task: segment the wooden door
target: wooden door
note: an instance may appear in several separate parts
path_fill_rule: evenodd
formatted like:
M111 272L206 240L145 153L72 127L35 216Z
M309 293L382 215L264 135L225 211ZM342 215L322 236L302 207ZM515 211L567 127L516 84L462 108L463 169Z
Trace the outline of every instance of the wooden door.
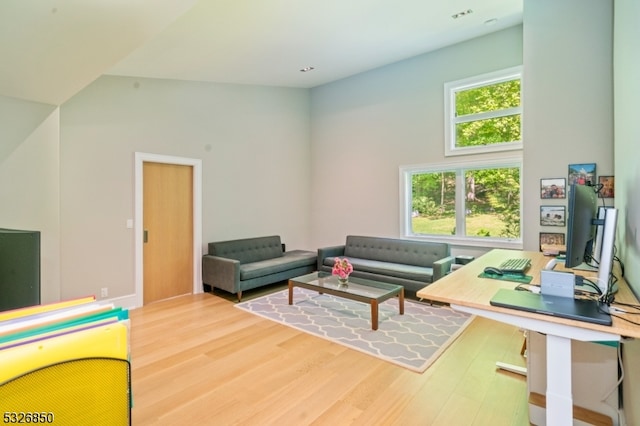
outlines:
M189 166L161 163L143 162L143 221L145 233L143 248L143 304L191 293L193 289L193 168Z

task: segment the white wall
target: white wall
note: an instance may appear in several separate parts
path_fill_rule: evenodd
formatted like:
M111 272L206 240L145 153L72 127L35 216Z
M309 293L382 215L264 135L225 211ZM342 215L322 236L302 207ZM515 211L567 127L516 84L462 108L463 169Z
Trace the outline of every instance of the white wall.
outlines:
M616 205L619 209L618 244L621 248L621 255L625 260L627 280L633 287L637 295L640 295L640 167L638 160L638 150L640 146L640 130L638 124L638 101L640 97L640 28L637 18L640 14L640 3L636 0L615 0L615 60L614 64L615 74L615 135Z
M444 83L450 81L522 64L522 26L517 26L505 30L312 89L312 161L313 196L311 212L312 240L319 246L343 244L346 235L355 234L400 237L399 198L399 167L404 165L444 162Z
M41 235L41 302L46 303L60 300L59 196L60 192L59 177L59 110L51 105L23 101L0 96L0 178L0 227L40 231Z
M0 95L0 164L9 158L14 150L27 139L32 132L53 112L56 107L48 104L27 101Z
M524 157L525 177L523 186L525 195L524 214L524 248L530 250L539 250L539 232L566 232L566 228L540 227L539 222L539 205L567 205L567 200L541 200L539 196L540 178L568 177L568 164L595 163L597 175L613 175L613 89L612 44L613 5L611 0L524 0L524 93L525 111L523 127L525 142Z
M625 263L626 280L632 286L636 296L640 296L640 167L638 160L638 149L640 145L640 129L638 125L638 101L640 93L640 27L637 20L640 15L640 3L636 0L615 0L614 65L615 89L615 142L616 206L619 210L617 244L620 249L619 255ZM625 363L625 377L623 385L624 411L628 425L640 424L640 347L640 340L624 344L624 359L633 361Z
M289 248L315 248L309 241L310 178L309 173L309 96L307 90L129 78L104 76L100 78L61 107L61 251L62 297L70 297L85 294L99 294L99 288L108 287L110 297L125 296L134 293L134 230L126 228L126 221L134 216L133 174L134 151L201 159L203 172L203 253L209 241L275 234L279 234Z

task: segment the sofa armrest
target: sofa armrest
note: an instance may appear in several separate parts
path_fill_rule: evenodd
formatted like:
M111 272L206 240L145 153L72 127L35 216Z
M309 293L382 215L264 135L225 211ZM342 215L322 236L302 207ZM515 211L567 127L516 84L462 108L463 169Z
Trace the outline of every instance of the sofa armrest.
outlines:
M324 259L328 257L332 257L343 256L345 249L345 245L338 245L340 246L335 246L320 248L318 249L317 260L317 270L320 271L323 264Z
M455 260L455 257L449 256L434 262L433 268L433 282L443 277L450 271L451 267Z
M202 262L202 282L209 285L213 288L219 288L231 293L236 293L240 291L239 285L240 277L240 263L238 260L210 255L204 255Z

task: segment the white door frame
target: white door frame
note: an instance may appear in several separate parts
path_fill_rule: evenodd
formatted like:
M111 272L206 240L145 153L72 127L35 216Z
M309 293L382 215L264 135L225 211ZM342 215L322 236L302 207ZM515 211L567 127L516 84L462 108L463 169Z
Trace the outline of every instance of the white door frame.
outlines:
M135 152L135 188L134 192L135 200L134 234L135 246L135 299L136 307L143 306L144 271L143 262L143 163L148 162L193 166L193 172L193 289L194 294L203 292L201 273L202 241L202 160L138 152Z

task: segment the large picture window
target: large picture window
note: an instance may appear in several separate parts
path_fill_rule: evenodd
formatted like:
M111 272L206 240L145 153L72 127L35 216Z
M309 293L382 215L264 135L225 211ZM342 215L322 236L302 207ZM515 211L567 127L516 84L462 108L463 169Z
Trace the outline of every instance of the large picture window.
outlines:
M522 149L521 130L522 122L521 83L521 67L516 67L445 84L445 156Z
M405 238L420 238L439 239L467 245L500 246L521 248L521 158L510 158L485 162L474 162L452 165L401 167L401 179L403 183L403 232Z

